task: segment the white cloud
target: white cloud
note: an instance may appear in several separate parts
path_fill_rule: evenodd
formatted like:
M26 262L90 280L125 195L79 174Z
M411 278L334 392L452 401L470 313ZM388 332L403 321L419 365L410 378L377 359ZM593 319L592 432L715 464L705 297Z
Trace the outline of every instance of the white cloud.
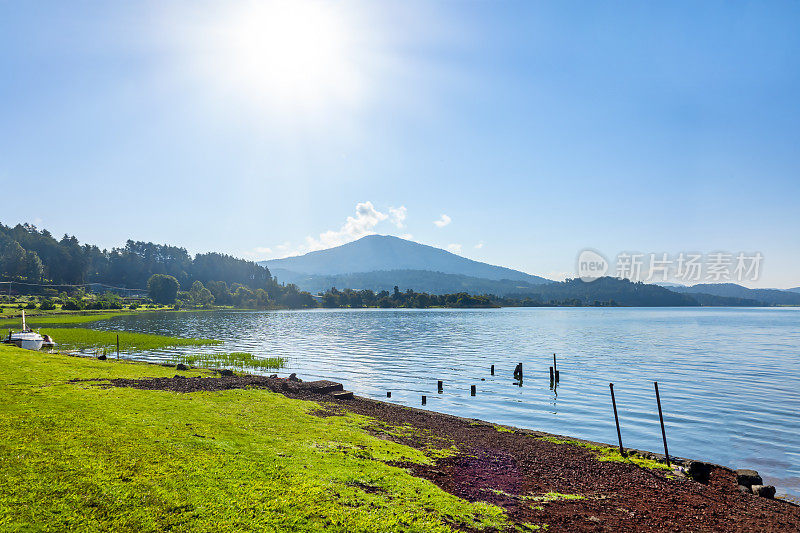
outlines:
M447 245L447 250L451 252L456 254L460 254L462 251L462 244L454 243L452 243Z
M564 281L565 279L575 277L576 275L574 272L570 273L571 272L559 271L551 271L544 274L543 277L555 281Z
M391 207L389 208L390 220L398 229L402 229L405 225L404 224L407 214L407 209L405 206L401 206L397 208Z
M481 241L473 247L476 249L480 249L483 248L485 242Z
M371 202L368 201L356 204L356 217L348 216L344 224L338 231L330 230L319 235L317 239L310 236L306 238L306 247L305 252L307 252L335 247L356 240L367 235L374 234L374 228L380 222L387 219L388 215L380 212L376 210Z
M433 222L437 227L442 228L446 226L451 223L452 219L448 215L444 214L442 214L440 218L441 219L436 220Z
M405 227L404 221L407 215L407 210L406 206L390 207L387 214L377 210L369 200L357 204L355 210L355 216L348 216L343 225L337 230L330 230L319 234L317 238L310 236L306 237L304 245L292 246L289 241L269 248L256 248L250 252L245 252L245 256L252 257L260 254L271 255L268 259L282 258L300 255L310 252L334 247L351 242L365 236L377 233L375 229L377 225L387 220L399 228ZM410 233L400 234L401 238L410 240L414 237Z

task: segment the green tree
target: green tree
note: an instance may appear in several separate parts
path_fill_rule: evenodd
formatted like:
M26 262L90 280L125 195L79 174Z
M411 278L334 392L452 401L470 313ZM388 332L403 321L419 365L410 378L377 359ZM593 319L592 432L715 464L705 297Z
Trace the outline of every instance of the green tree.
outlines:
M196 280L192 285L189 294L194 305L198 305L204 307L209 307L213 304L215 299L211 291L204 286L202 282Z
M35 251L28 251L25 255L25 275L28 281L39 283L42 279L44 272L43 265L38 255Z
M179 282L174 276L161 274L154 274L149 279L147 283L148 291L150 298L157 303L166 305L175 303L179 288Z

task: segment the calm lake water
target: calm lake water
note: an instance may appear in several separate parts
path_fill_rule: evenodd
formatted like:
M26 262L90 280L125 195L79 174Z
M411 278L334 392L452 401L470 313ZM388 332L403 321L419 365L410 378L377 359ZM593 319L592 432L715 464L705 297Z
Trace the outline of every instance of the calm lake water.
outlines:
M262 356L283 355L289 362L279 375L295 372L304 380L333 379L359 395L386 400L386 391L392 391L391 402L420 407L421 395L427 395L427 409L609 443L617 442L608 384L614 381L624 446L663 452L653 381L659 381L670 454L715 462L735 468L754 468L781 493L800 497L800 308L511 308L485 310L328 310L260 312L214 312L141 315L98 322L91 327L222 339L224 346L188 349L192 351L247 351ZM557 352L561 383L551 391L548 370ZM166 360L181 350L164 350L136 356L147 360ZM518 361L524 364L524 381L520 387L513 383L512 372ZM437 393L437 380L444 380L444 393ZM477 385L477 396L470 397L471 384ZM488 371L495 364L495 377Z

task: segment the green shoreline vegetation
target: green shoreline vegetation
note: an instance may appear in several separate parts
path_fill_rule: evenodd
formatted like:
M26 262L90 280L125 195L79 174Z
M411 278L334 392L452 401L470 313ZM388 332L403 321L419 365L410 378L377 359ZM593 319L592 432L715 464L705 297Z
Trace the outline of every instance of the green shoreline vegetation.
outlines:
M85 350L93 348L105 348L116 347L117 338L119 338L120 351L152 350L166 347L185 346L197 346L221 344L221 341L210 339L184 338L160 335L137 333L122 331L106 331L78 328L54 328L51 332L59 346L65 346L80 350Z
M169 361L173 364L183 364L196 367L213 368L222 366L243 369L277 370L283 367L287 361L287 358L278 356L259 358L250 353L244 352L233 352L229 353L189 354L176 356Z
M624 456L620 452L618 448L612 446L595 444L574 439L562 439L550 436L535 437L535 438L557 444L577 446L591 450L595 455L598 461L605 462L609 461L614 462L622 462L635 464L641 468L666 470L671 472L672 468L665 463L644 457L642 457L634 453L630 453Z
M340 531L449 531L456 529L505 529L509 524L501 508L489 504L466 502L392 464L411 463L432 464L435 450L422 451L372 435L373 419L353 414L327 417L313 416L320 404L290 399L263 389L241 389L190 394L98 386L98 382L70 382L76 380L174 376L176 369L125 361L104 361L22 350L0 345L0 387L8 393L0 395L0 467L0 529L106 530L143 531L249 530ZM194 370L178 372L185 376L209 375L208 371Z

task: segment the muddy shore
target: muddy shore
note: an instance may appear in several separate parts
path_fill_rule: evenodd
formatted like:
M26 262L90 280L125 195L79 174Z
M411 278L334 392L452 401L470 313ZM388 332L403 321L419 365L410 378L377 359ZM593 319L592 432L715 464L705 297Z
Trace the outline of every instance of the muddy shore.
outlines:
M399 433L375 428L376 435L419 448L455 445L458 451L455 455L440 459L433 465L403 464L415 475L429 480L444 490L469 501L485 501L503 507L512 521L518 524L548 524L551 531L800 531L800 507L789 502L742 493L737 487L737 474L726 468L711 464L707 478L700 482L677 471L643 468L629 462L599 461L593 449L551 441L557 436L533 431L502 427L485 422L402 406L341 393L341 386L332 382L303 382L281 378L246 375L229 375L218 377L184 377L104 381L98 385L181 392L212 391L248 387L264 388L295 398L319 402L324 407L313 413L319 416L339 416L348 411L371 417L390 426L410 426L413 430Z

